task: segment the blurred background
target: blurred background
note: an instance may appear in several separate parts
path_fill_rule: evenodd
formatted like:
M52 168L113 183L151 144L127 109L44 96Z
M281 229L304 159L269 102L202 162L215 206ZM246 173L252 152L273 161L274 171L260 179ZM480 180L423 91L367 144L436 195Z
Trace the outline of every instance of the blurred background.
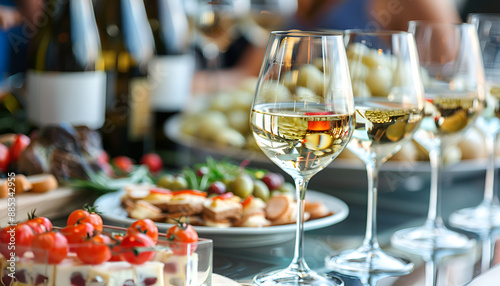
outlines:
M273 30L296 29L308 30L377 29L407 30L407 21L419 19L453 22L465 21L468 14L474 12L500 12L500 4L494 1L462 0L430 1L390 0L145 0L1 0L0 5L0 73L2 79L0 89L0 134L22 133L31 136L47 126L78 126L78 139L87 138L83 152L87 161L97 162L103 148L109 157L125 155L137 162L144 153L153 152L160 154L169 168L189 164L194 151L209 149L209 155L232 156L251 159L258 155L245 152L254 148L248 125L248 114L269 33ZM474 139L447 155L450 162L485 156L471 147L479 136L470 136ZM426 161L426 153L412 145L393 160ZM33 167L15 163L17 170L29 173ZM354 94L360 92L360 86L353 86ZM341 157L353 159L346 151ZM183 147L194 147L186 153ZM4 138L8 143L11 137Z

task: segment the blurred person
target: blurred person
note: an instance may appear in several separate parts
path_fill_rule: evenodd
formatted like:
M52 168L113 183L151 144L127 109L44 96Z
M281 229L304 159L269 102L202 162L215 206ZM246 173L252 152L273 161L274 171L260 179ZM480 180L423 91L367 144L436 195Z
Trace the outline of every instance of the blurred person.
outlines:
M3 78L18 72L23 72L26 68L26 55L29 38L34 35L34 30L38 22L42 18L43 0L0 0L0 76Z
M298 0L298 10L283 29L317 30L322 29L336 30L355 29L381 29L406 31L408 27L408 22L412 20L421 20L457 23L462 22L454 0L330 0ZM220 72L222 89L237 85L244 78L258 76L266 47L255 46L246 41L246 45L241 45L244 40L240 40L230 48L227 54L233 56L232 60L225 62L234 63ZM201 89L205 72L198 72L195 78L194 85L195 93Z
M38 26L38 21L43 20L43 0L0 0L0 123L0 134L9 133L29 133L30 127L24 120L24 116L20 102L16 96L14 90L18 88L23 76L22 74L27 68L27 54L29 39L33 37ZM9 76L20 73L12 82L9 78Z

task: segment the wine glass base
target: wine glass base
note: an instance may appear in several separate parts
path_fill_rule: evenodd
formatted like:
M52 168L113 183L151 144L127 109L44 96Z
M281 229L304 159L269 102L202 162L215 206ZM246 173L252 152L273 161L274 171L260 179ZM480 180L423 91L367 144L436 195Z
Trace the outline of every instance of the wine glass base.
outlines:
M286 269L280 270L268 273L260 274L254 277L253 281L253 285L269 286L276 285L276 286L281 285L294 285L327 286L343 286L344 282L339 278L332 276L323 275L311 270L303 271L296 271L288 268Z
M362 247L356 250L347 251L335 256L327 257L325 263L326 267L340 273L355 275L358 273L368 273L372 274L379 273L383 273L396 275L401 274L401 275L409 273L413 270L413 263L404 259L391 256L387 254L380 249L373 249Z
M439 250L445 250L457 252L465 251L474 246L474 241L469 239L467 236L450 230L443 225L439 225L435 227L425 224L426 225L414 228L410 228L397 231L391 236L391 243L394 247L411 253L420 254L424 254Z
M491 229L500 227L500 206L497 204L490 205L486 204L481 204L475 207L462 209L455 212L450 215L449 221L452 226L458 228L474 232L483 231L487 231Z

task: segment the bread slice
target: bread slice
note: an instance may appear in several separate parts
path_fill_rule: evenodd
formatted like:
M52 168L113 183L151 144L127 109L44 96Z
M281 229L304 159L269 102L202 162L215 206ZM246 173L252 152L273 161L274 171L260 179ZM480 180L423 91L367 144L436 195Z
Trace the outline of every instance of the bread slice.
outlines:
M215 222L223 222L241 219L242 215L242 206L240 202L233 200L229 199L223 200L209 199L204 203L202 212L204 220L209 220Z
M54 175L46 173L42 173L42 174L31 175L27 177L28 181L32 184L31 192L42 193L55 189L58 187L58 182Z
M8 181L5 179L0 179L0 198L4 198L8 197Z
M21 174L19 174L15 176L15 193L18 194L28 191L32 189L32 185L30 181L27 178L27 177Z

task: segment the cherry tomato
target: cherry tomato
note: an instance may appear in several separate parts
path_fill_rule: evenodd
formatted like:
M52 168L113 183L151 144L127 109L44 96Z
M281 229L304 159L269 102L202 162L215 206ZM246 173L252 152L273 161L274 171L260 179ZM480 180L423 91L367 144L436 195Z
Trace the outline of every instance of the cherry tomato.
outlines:
M48 264L56 264L62 261L67 256L69 249L68 242L65 236L58 232L51 231L35 235L33 239L32 246L33 253L37 262L44 263L47 261L47 255L48 257Z
M123 241L124 236L120 234L114 234L111 236L111 240L114 241L114 245L112 248L112 255L109 261L122 261L119 244Z
M69 216L67 220L67 226L75 225L79 223L87 222L93 225L96 231L98 231L102 232L103 230L103 223L102 219L98 213L97 212L95 207L91 207L86 205L82 209L78 209L72 212Z
M163 162L161 158L158 154L154 153L147 153L141 157L140 163L147 166L149 170L153 173L159 172L162 168L163 166Z
M84 242L86 238L92 237L94 233L94 226L88 222L84 222L78 224L66 226L67 227L62 228L60 232L65 236L68 241L71 251L75 251L77 246L75 245Z
M32 222L37 224L42 225L45 227L46 231L51 231L53 226L52 223L48 218L44 217L35 217L30 219L26 222Z
M106 151L102 151L98 157L97 160L98 165L99 165L104 173L109 176L115 176L114 171L110 163L109 162L109 156Z
M86 240L77 247L76 252L79 259L86 264L100 264L108 260L112 257L110 245L111 245L111 239L109 236L102 234L97 234L91 238Z
M21 256L31 247L33 239L35 235L32 229L28 225L24 224L19 224L15 226L7 226L0 230L0 245L1 243L0 251L6 258L10 257L10 253L14 251L14 246L16 255Z
M174 254L181 255L186 255L188 251L187 251L189 246L190 254L194 252L196 248L196 244L195 244L198 240L198 235L194 228L190 225L186 223L180 223L177 225L173 226L167 230L166 237L167 235L167 239L174 242L170 246ZM181 243L174 243L179 242Z
M136 233L134 234L125 236L120 244L119 248L121 253L121 259L127 261L132 264L142 264L146 262L151 260L155 255L155 250L148 250L156 245L150 237L145 234L141 233Z
M27 221L21 224L27 224L31 229L32 229L35 234L39 234L42 233L47 232L47 230L45 226L36 222L32 221Z
M5 145L0 143L0 172L5 172L7 169L10 162L10 155L9 150Z
M97 162L100 164L109 163L109 156L107 152L103 150L102 150L97 159Z
M118 156L113 159L113 165L120 170L127 173L131 171L132 171L133 162L132 159L126 156Z
M143 220L138 220L133 223L132 224L127 230L127 235L135 234L135 233L139 232L145 234L151 238L155 243L158 241L158 229L154 222L150 219L141 219Z
M24 151L29 144L30 144L31 140L27 135L21 134L16 134L16 135L12 144L9 149L12 162L13 161L17 161L22 151Z

